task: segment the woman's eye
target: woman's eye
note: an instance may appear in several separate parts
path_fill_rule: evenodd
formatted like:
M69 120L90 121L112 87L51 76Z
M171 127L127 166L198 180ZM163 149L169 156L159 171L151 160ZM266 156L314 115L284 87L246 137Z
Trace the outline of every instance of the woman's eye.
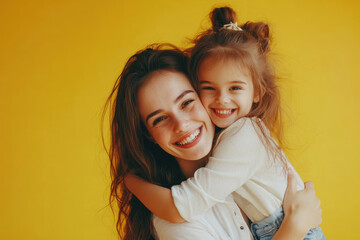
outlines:
M153 123L153 126L155 126L159 123L168 118L164 116L162 116L157 118L156 118Z
M182 110L184 108L194 101L194 99L190 99L188 100L183 102L181 106Z

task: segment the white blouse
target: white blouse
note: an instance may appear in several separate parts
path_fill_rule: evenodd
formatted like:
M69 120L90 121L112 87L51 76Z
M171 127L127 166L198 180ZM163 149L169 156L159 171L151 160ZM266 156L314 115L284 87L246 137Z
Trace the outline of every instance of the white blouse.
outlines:
M171 188L173 198L176 206L180 214L185 220L190 221L197 219L202 216L205 212L215 204L224 202L224 200L228 195L232 194L235 201L252 222L257 222L269 216L279 208L281 207L287 184L285 171L280 163L280 160L274 159L274 155L269 152L263 143L262 137L259 126L254 122L256 118L241 118L223 131L219 136L214 147L213 152L206 166L197 170L193 177ZM298 179L298 189L303 189L303 183L300 176L294 171ZM268 129L262 123L267 135L271 137ZM287 166L293 168L289 162Z
M154 215L153 216L153 224L155 232L155 238L161 240L232 240L236 239L243 240L252 240L253 238L251 233L238 207L234 201L232 196L230 194L223 203L216 204L196 220L189 222L175 224L166 221Z

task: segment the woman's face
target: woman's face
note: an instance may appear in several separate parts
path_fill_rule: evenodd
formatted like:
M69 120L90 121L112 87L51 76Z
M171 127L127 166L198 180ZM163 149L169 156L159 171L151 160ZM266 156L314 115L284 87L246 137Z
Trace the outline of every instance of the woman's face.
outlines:
M178 159L189 160L198 160L206 156L211 150L214 133L214 127L207 113L186 76L179 72L167 70L159 70L149 75L146 81L139 90L137 95L140 114L143 122L147 128L153 139L161 148Z

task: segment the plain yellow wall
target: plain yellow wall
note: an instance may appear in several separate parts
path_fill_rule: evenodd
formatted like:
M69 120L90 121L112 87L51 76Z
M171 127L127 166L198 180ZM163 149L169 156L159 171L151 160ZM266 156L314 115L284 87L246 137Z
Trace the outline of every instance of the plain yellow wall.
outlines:
M360 208L358 202L360 188L358 182L360 170L360 126L360 70L359 66L360 46L360 3L354 0L332 1L287 1L251 0L217 1L167 1L163 0L147 1L91 1L77 0L30 1L21 0L0 2L0 89L0 239L58 240L71 239L116 239L114 220L107 204L109 181L108 162L100 140L100 120L101 110L107 96L126 59L136 51L153 42L169 42L185 47L185 37L192 37L195 33L208 26L207 15L213 6L228 3L237 10L240 21L261 20L269 22L274 35L273 49L277 66L282 77L282 90L284 106L290 116L287 122L286 135L290 149L287 154L304 180L314 180L318 197L322 200L323 220L322 227L328 239L359 239L360 234L357 230Z

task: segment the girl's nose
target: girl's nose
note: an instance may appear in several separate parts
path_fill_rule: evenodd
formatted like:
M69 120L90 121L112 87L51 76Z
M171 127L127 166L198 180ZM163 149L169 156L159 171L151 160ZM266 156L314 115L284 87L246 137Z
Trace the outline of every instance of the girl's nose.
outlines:
M176 133L180 133L188 130L188 129L190 122L187 116L183 116L182 115L174 117L174 130Z
M219 92L216 99L216 103L224 105L228 104L230 101L230 99L227 93L221 92Z

